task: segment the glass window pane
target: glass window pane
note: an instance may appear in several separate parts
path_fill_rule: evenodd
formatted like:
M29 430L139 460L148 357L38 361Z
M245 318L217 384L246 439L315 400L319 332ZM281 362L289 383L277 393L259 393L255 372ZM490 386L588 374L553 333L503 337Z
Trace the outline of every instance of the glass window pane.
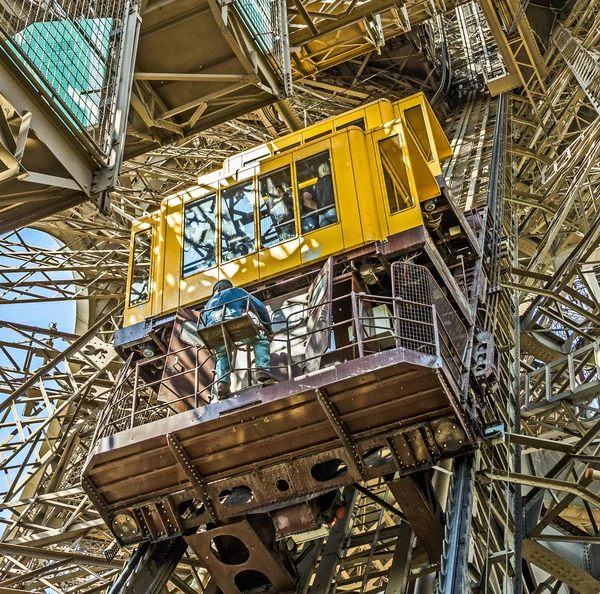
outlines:
M387 196L391 215L414 205L409 189L408 177L404 161L404 157L398 136L393 136L379 142L379 147L382 164Z
M338 222L335 200L334 188L333 184L329 150L296 162L298 198L300 207L301 223L301 231L303 234Z
M254 252L256 248L255 238L253 182L250 180L244 183L222 190L221 195L222 206L221 211L221 263L227 262L247 255Z
M433 160L433 155L430 141L421 105L417 105L405 111L405 115L408 126L422 151L427 161L430 162Z
M287 166L259 177L260 207L259 213L260 217L261 249L268 248L279 244L295 237L296 233L293 204L293 197L291 185L291 168Z
M129 304L132 307L148 301L149 294L151 258L152 234L151 229L137 233L134 237L133 265Z
M216 195L214 194L186 205L184 213L184 236L183 273L184 277L203 271L216 265L216 232Z

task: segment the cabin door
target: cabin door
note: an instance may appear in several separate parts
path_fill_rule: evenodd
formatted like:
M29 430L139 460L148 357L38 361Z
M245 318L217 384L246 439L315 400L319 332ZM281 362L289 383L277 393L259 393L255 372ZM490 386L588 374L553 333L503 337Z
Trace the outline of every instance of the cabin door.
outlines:
M321 358L330 347L332 319L333 279L333 258L330 256L309 288L308 299L307 341L304 368L307 373L320 369Z

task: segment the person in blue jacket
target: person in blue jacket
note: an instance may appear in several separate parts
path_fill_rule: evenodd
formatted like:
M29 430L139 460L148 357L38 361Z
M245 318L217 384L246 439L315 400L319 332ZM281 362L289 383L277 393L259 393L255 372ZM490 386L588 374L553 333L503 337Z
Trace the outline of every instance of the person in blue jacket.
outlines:
M260 330L256 336L244 342L254 347L256 371L256 379L261 383L271 383L275 381L270 372L270 343L267 333L271 331L271 320L267 309L262 302L241 288L234 288L230 280L219 280L213 287L212 296L206 305L202 319L204 326L210 326L219 323L223 320L231 319L244 315L249 304L249 312L255 314L266 331ZM221 400L230 397L231 369L226 347L224 345L216 349L217 398Z

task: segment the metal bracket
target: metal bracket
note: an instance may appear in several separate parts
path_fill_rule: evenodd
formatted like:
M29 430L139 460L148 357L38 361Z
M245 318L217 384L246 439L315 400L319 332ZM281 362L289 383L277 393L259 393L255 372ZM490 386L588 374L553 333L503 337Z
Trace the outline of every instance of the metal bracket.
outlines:
M204 481L200 474L189 457L187 453L173 433L166 433L167 444L182 469L190 482L199 498L205 506L208 513L212 520L216 522L216 515Z
M349 457L350 464L356 472L360 475L363 480L366 480L366 476L362 467L356 448L346 427L339 415L326 395L319 389L315 389L318 401L335 431Z

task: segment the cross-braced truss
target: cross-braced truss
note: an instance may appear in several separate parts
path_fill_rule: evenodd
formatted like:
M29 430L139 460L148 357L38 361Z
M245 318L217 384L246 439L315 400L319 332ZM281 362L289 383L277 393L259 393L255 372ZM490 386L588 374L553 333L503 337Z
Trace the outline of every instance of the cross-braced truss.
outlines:
M568 14L551 15L549 30L536 32L546 74L530 76L524 89L515 89L502 103L483 92L487 70L469 65L487 58L491 29L473 37L481 11L474 5L459 7L414 1L360 17L360 4L292 2L289 7L293 67L304 75L320 73L295 83L295 95L284 104L267 107L171 145L158 148L125 162L108 217L87 203L35 225L63 242L58 250L35 249L17 232L1 237L0 312L14 303L78 302L77 328L71 333L21 322L0 322L0 523L0 589L33 592L107 592L131 552L121 549L114 559L104 551L115 552L112 537L78 484L98 414L122 364L111 345L113 332L120 325L132 219L157 208L165 195L194 183L198 174L218 167L226 156L380 96L403 96L424 89L432 99L443 85L434 105L445 120L455 153L444 169L452 194L465 209L488 207L488 230L495 254L488 264L488 303L477 324L494 330L501 358L500 389L488 400L487 421L504 421L505 439L482 447L473 459L436 469L432 484L446 512L446 569L441 573L407 523L402 506L385 484L371 483L347 494L350 514L328 537L299 547L312 579L301 583L303 593L326 594L332 587L343 592L433 592L437 574L441 592L449 582L450 542L462 532L465 563L452 574L480 592L507 593L522 580L525 592L598 592L600 572L593 553L599 543L600 503L594 483L598 480L600 345L599 234L600 119L596 52L600 49L598 1L577 1ZM186 555L167 586L170 592L195 592L209 580L196 557ZM523 14L539 17L544 6L508 0L497 8L513 48ZM336 24L351 17L372 51L358 51L358 42L337 33ZM443 94L449 90L460 105L444 104ZM379 31L394 39L378 49ZM389 27L404 28L405 34L385 34ZM336 36L340 44L323 47L323 41ZM331 59L336 67L322 72Z

